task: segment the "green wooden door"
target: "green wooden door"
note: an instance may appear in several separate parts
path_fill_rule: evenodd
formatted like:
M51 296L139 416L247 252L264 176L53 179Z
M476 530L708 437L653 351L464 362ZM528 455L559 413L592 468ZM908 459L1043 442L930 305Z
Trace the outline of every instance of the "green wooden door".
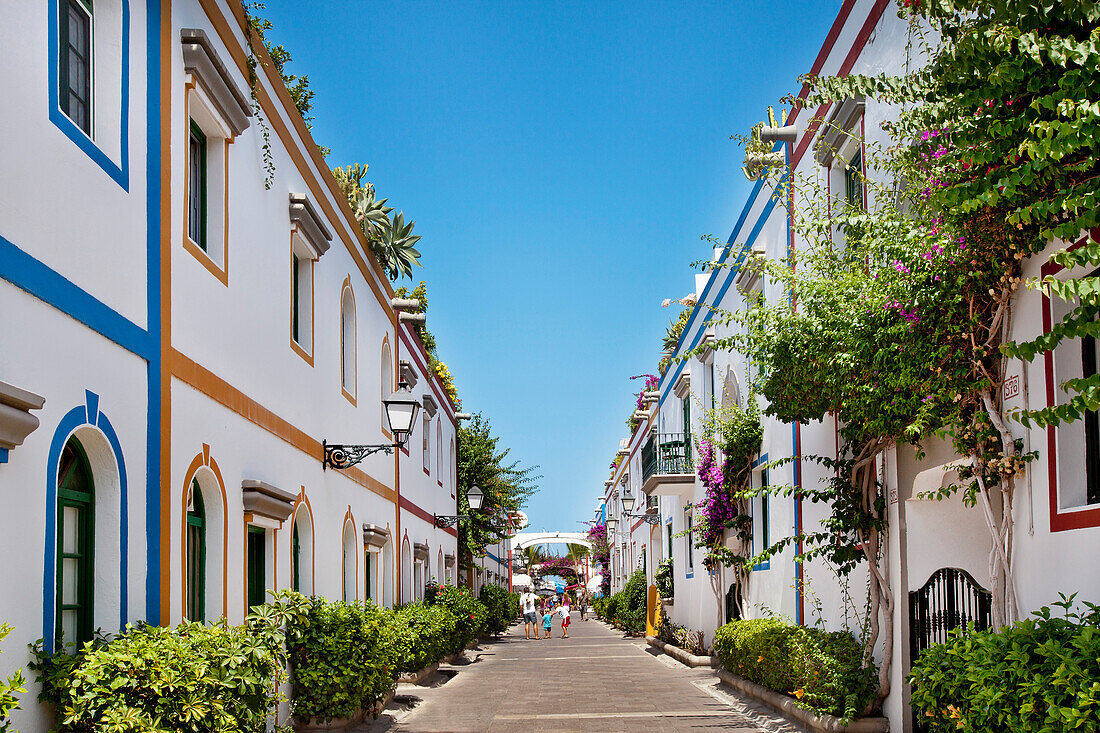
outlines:
M266 532L262 527L249 526L247 536L247 604L249 608L265 603L266 576Z
M94 487L90 465L84 450L76 438L70 438L63 450L58 469L57 520L57 542L55 648L70 650L93 637L94 562Z
M201 492L197 481L192 482L192 508L188 511L187 522L187 594L186 598L187 618L193 621L205 621L205 585L206 551L205 510Z

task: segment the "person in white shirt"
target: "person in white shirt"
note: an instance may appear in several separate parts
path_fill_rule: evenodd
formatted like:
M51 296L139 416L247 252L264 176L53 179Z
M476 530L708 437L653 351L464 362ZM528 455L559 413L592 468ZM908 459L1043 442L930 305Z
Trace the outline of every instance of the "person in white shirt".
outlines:
M529 640L532 629L536 632L536 639L539 639L538 620L536 613L537 603L537 598L528 587L521 596L521 602L525 626L525 636Z

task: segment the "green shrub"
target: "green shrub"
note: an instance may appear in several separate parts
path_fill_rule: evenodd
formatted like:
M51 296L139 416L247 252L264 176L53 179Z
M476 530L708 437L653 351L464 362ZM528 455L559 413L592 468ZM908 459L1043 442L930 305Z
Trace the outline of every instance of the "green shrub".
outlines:
M617 592L607 597L603 607L603 612L601 616L604 620L614 625L617 621L619 611L619 607L623 597L621 592Z
M692 654L701 655L706 651L702 642L703 634L672 622L667 614L662 614L661 623L658 629L658 638L665 643L671 644Z
M487 584L481 590L479 600L485 606L487 613L486 628L488 632L496 634L502 633L516 618L519 614L518 596L509 592L497 585Z
M463 651L468 644L479 637L485 627L487 616L487 610L471 593L468 587L438 586L432 585L430 596L425 598L426 605L440 605L449 610L456 618L455 632L447 649L448 654L455 654Z
M0 680L0 732L5 732L11 729L10 712L21 708L16 694L26 693L24 677L21 670L17 670L5 680ZM13 629L10 625L0 622L0 641L7 637Z
M654 574L654 582L662 599L669 600L673 599L674 593L673 563L672 558L666 558L659 563Z
M777 618L735 620L719 628L715 633L714 648L720 662L727 670L774 691L797 698L800 705L819 713L825 713L845 719L851 719L860 715L873 697L876 685L876 669L862 667L862 646L849 632L828 632L789 624Z
M449 610L441 605L427 606L422 603L411 603L394 610L387 619L387 637L394 649L397 673L414 672L437 662L448 654L454 636L457 619Z
M1063 608L1064 618L1053 617L1046 606L1030 618L996 631L969 631L956 635L946 643L929 646L913 663L908 680L912 687L913 714L924 720L933 731L1100 731L1100 607L1087 603L1085 613L1071 612L1073 597L1061 601L1052 605Z
M128 626L124 633L108 641L88 642L75 654L44 654L40 641L33 649L35 659L29 666L37 672L43 687L38 699L52 704L58 712L58 730L67 732L116 731L151 733L168 730L264 732L268 716L274 715L282 698L277 685L285 680L282 624L300 622L303 612L300 599L283 595L272 603L257 607L242 626L185 622L176 627Z
M397 650L386 634L392 612L377 607L371 602L333 602L317 596L307 600L308 614L305 622L294 627L288 637L288 650L293 670L294 692L294 713L301 719L317 718L325 720L350 717L365 709L370 709L389 692L397 672Z

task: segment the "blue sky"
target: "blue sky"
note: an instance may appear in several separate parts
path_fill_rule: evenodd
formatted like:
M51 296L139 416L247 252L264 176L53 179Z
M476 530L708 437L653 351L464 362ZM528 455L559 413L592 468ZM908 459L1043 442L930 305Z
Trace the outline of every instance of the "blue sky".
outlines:
M662 334L679 309L661 309L661 301L693 292L691 263L710 255L702 234L727 238L750 187L739 169L743 152L728 136L749 130L782 95L797 91L796 75L808 70L840 6L839 0L798 0L782 3L350 2L267 0L263 14L275 23L269 39L286 46L294 58L290 72L309 75L314 97L314 139L331 148L330 165L364 162L380 195L415 221L424 267L414 274L428 283L429 324L468 411L483 411L515 459L541 468L541 489L528 508L532 529L577 530L591 517L641 381L629 381L631 375L655 372Z

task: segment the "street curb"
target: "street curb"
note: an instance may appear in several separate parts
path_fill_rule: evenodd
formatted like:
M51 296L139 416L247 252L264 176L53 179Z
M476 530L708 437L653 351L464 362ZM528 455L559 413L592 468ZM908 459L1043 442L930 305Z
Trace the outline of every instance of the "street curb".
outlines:
M656 648L685 665L692 668L703 667L718 667L719 663L716 657L704 655L694 655L674 645L668 644L653 636L645 636L646 640L649 645Z
M812 730L821 733L889 733L888 719L880 717L855 719L848 725L843 724L840 718L826 714L816 714L809 710L798 705L794 699L771 690L734 674L719 665L717 675L723 684L747 696L772 708L783 715L798 721Z
M415 684L436 671L439 666L439 661L411 673L403 673L397 678L397 683Z

